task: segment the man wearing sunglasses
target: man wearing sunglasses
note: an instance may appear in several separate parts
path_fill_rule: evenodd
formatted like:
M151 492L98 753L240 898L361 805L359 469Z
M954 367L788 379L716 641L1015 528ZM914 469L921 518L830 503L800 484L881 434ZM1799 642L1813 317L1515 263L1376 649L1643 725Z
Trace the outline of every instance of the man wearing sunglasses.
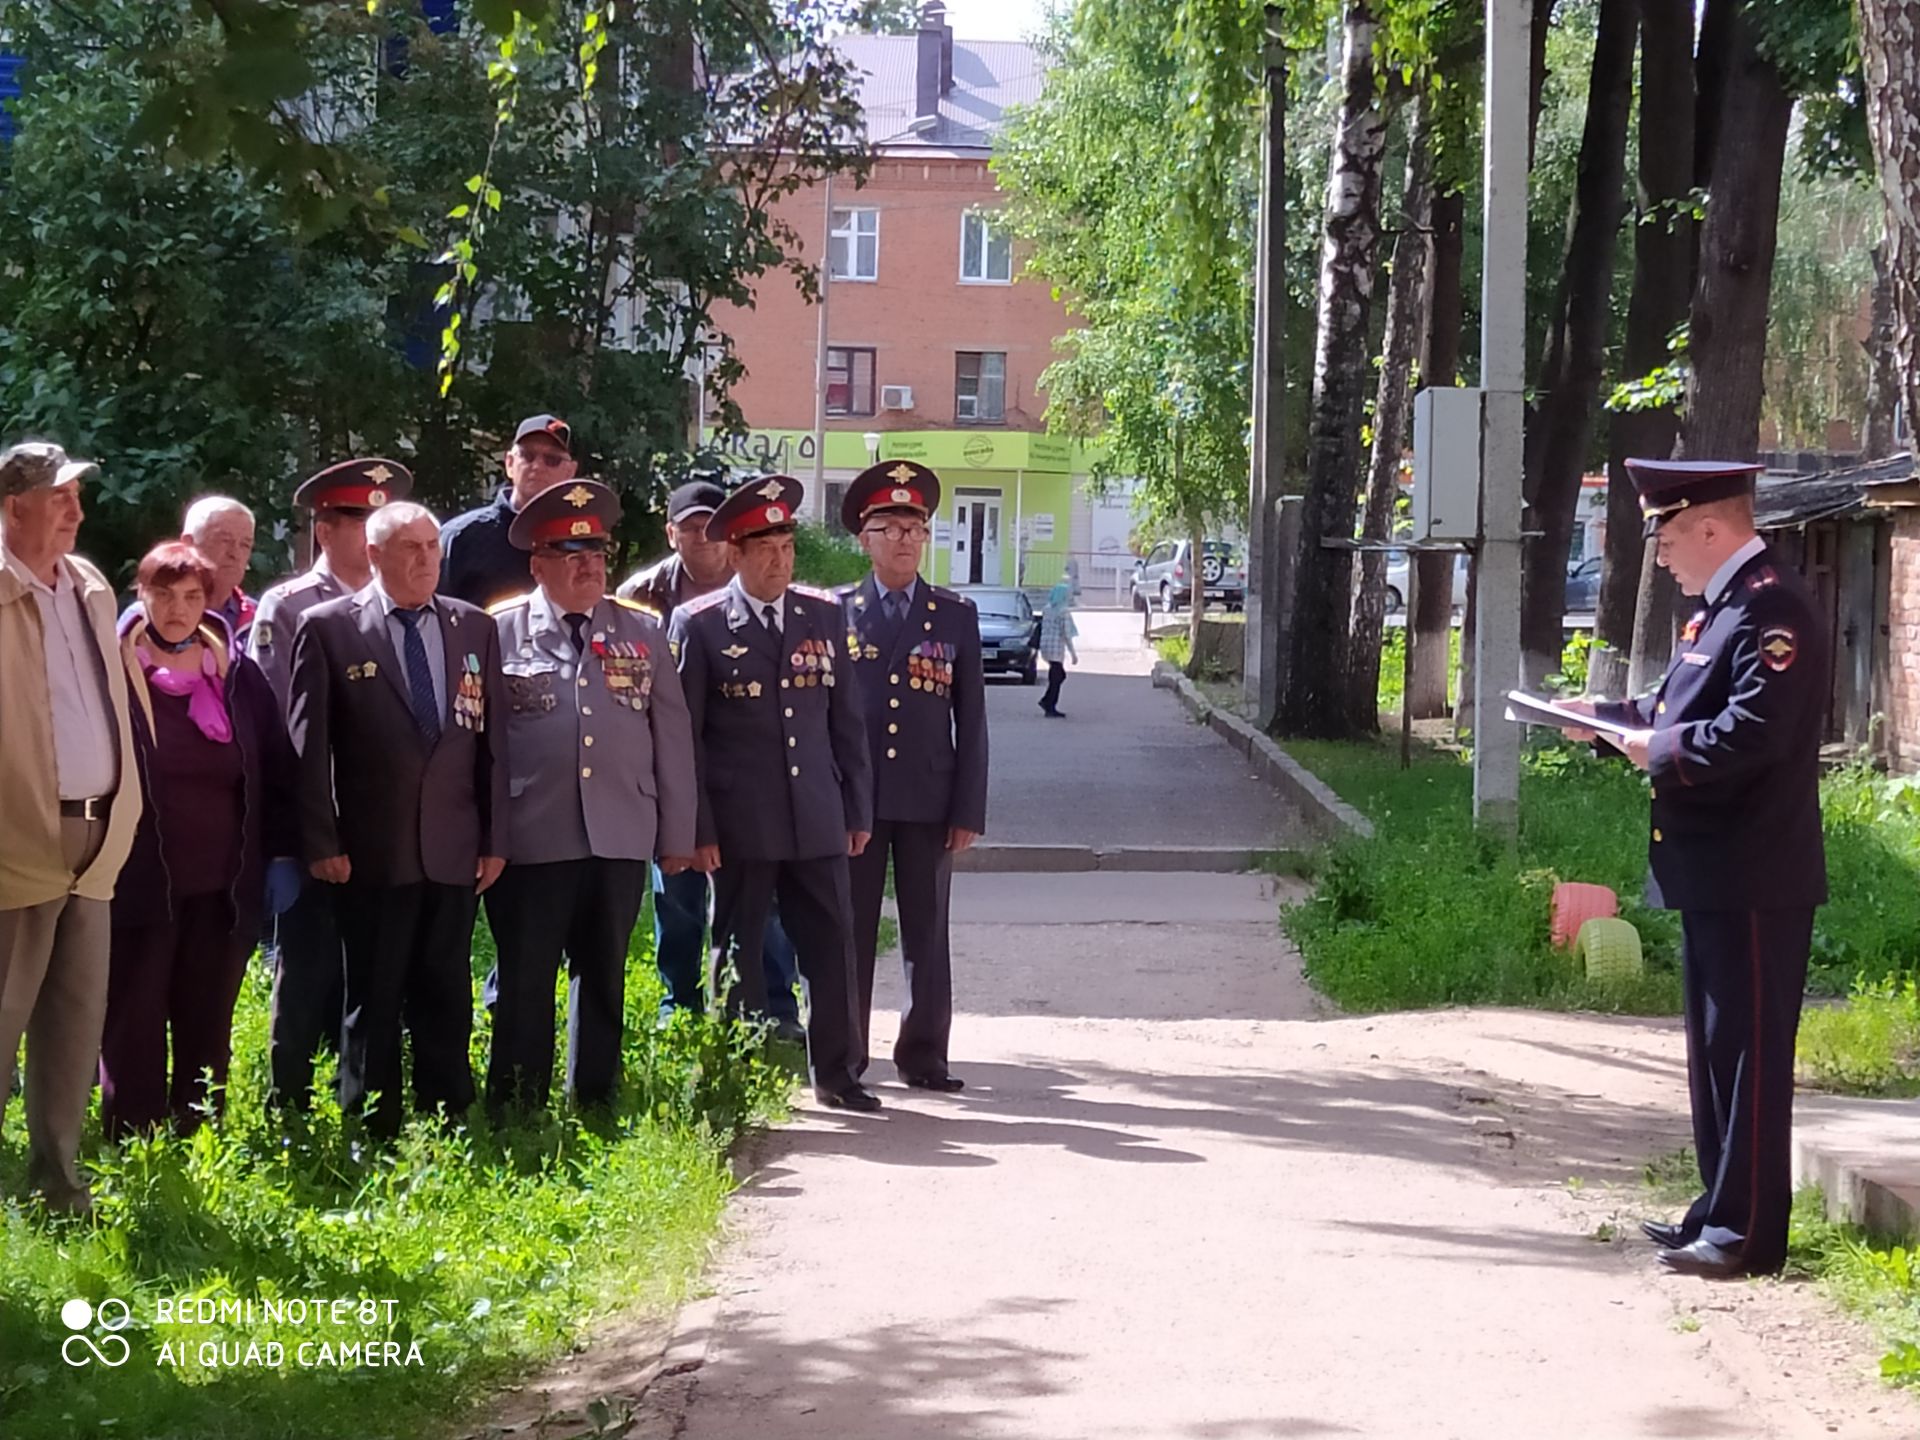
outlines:
M535 497L575 477L578 466L571 452L571 432L567 422L548 413L523 419L503 460L508 481L491 503L450 519L442 530L442 573L438 592L483 608L534 589L529 552L514 545L509 537L515 519Z

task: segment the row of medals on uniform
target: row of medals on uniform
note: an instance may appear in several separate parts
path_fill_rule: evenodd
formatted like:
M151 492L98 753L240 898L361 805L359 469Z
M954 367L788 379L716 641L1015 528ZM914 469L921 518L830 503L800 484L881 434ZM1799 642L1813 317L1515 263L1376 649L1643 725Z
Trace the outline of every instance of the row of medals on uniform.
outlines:
M485 727L485 698L478 654L467 654L452 706L455 722L463 728L482 732ZM349 681L360 681L375 678L379 671L378 661L368 661L347 666L346 676Z

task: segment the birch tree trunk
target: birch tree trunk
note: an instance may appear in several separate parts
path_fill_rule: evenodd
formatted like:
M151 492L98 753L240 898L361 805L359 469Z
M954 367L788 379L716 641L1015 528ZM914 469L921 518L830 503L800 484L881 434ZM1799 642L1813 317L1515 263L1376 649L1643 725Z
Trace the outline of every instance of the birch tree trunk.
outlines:
M1867 89L1869 127L1886 217L1883 251L1892 312L1892 346L1910 430L1920 432L1920 0L1860 0L1861 45Z
M1375 400L1372 449L1361 526L1362 540L1383 542L1391 537L1403 457L1410 425L1415 364L1426 306L1432 204L1430 104L1418 96L1412 101L1400 229L1394 245L1382 354ZM1378 686L1387 602L1387 552L1375 549L1360 551L1360 579L1354 605L1349 673L1351 721L1360 734L1373 734L1379 726Z
M1335 738L1351 733L1346 683L1352 580L1351 551L1324 547L1322 539L1352 534L1355 494L1362 464L1361 429L1369 359L1369 332L1380 219L1381 166L1387 125L1376 95L1373 49L1379 23L1368 0L1349 0L1343 12L1345 43L1324 220L1319 287L1319 310L1299 548L1293 574L1292 624L1277 723L1284 733Z

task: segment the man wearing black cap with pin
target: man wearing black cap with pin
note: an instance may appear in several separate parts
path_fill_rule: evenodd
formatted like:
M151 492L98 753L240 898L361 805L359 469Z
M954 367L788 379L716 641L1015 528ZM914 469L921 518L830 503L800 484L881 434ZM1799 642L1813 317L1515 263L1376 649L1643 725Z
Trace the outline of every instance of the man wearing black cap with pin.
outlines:
M319 553L308 572L273 586L262 596L248 639L249 653L267 677L284 716L288 705L294 646L303 615L319 604L358 592L373 578L366 543L366 521L374 511L411 495L412 473L397 461L373 457L347 460L321 470L298 486L293 501L313 512L313 542ZM343 1018L344 969L331 886L304 884L299 899L275 921L269 1050L270 1070L269 1106L288 1105L302 1111L308 1106L316 1046L337 1047Z
M872 827L870 762L851 671L841 663L844 626L837 601L827 592L792 585L795 512L804 490L792 477L770 475L743 483L711 516L707 533L728 542L734 577L727 587L676 609L670 627L696 738L699 802L694 865L715 878L714 942L716 981L732 972L732 1008L758 1012L766 1003L760 961L766 915L776 897L807 985L809 1066L816 1098L831 1108L878 1110L880 1102L856 1079L860 1027L855 1012L848 860L865 849Z
M866 1063L878 929L890 857L893 868L908 995L893 1051L894 1067L907 1086L946 1093L964 1088L947 1066L952 1007L948 918L953 856L971 846L985 828L988 775L988 744L978 619L974 607L957 594L925 582L917 572L928 536L928 517L939 505L940 482L932 470L912 462L890 461L871 467L850 483L841 519L873 561L870 576L841 592L849 656L859 677L874 772L874 835L865 851L851 862L862 1064Z
M706 523L727 497L724 488L711 480L694 479L675 488L668 496L666 534L671 553L631 577L618 588L618 596L644 605L666 619L680 605L725 586L733 576L726 543L707 538Z
M574 478L578 466L571 453L571 433L566 421L549 414L538 414L521 421L503 463L508 479L492 503L451 518L442 529L442 570L438 593L484 608L530 590L533 586L528 553L512 545L509 531L516 515L545 490Z
M1628 460L1648 532L1683 593L1700 598L1660 687L1649 697L1587 706L1598 718L1636 728L1612 742L1652 780L1649 904L1681 912L1686 1027L1694 1137L1704 1191L1678 1224L1646 1223L1666 1269L1715 1277L1778 1272L1785 1260L1790 1203L1790 1142L1795 1044L1815 910L1827 897L1818 789L1818 761L1828 669L1824 621L1798 574L1772 553L1753 528L1754 464Z
M546 1104L553 1066L555 977L564 954L570 976L567 1094L581 1106L611 1103L619 1073L627 953L656 855L690 856L694 848L695 795L693 737L678 675L660 622L635 602L606 597L606 552L622 507L612 491L600 483L577 480L545 491L517 515L509 535L532 555L535 591L495 606L507 693L513 843L509 866L485 899L499 953L499 989L486 1091L489 1106Z

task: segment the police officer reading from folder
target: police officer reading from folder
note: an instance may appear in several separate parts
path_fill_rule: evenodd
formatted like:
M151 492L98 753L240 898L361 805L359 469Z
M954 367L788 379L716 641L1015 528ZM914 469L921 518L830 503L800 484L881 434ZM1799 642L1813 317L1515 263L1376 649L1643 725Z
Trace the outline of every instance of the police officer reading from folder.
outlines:
M500 958L492 1056L486 1084L488 1106L546 1104L553 1069L555 979L563 953L570 973L567 1093L581 1106L611 1103L619 1073L626 958L656 853L686 857L694 852L695 797L693 740L687 709L662 626L636 603L605 596L607 546L622 509L612 490L594 481L576 481L544 491L517 514L510 531L514 544L530 552L535 591L494 606L507 692L512 836L510 864L485 899Z
M1714 1277L1778 1272L1785 1260L1790 1202L1790 1139L1794 1051L1815 909L1827 896L1818 792L1818 756L1827 655L1817 612L1799 576L1774 556L1754 530L1753 481L1760 467L1746 463L1628 461L1649 534L1683 592L1700 598L1658 691L1636 700L1579 704L1602 719L1639 728L1613 743L1652 780L1649 904L1682 912L1685 1016L1693 1125L1703 1190L1679 1223L1644 1225L1668 1270Z
M709 534L728 541L735 575L726 587L675 609L670 627L696 740L699 799L695 865L716 877L713 923L717 995L729 969L734 973L730 1008L763 1011L762 934L769 906L777 895L780 914L795 945L809 1000L808 1057L815 1097L829 1107L870 1112L881 1104L856 1078L861 1028L856 1019L848 860L866 848L873 822L870 762L851 670L842 663L843 615L831 594L790 584L794 561L794 517L803 486L788 476L748 480L709 519Z
M931 469L909 462L891 461L871 467L851 482L841 517L873 561L873 573L842 593L849 656L859 677L874 773L874 835L864 852L851 861L862 1066L866 1063L878 929L889 859L894 871L908 995L893 1053L896 1071L908 1086L947 1093L964 1087L947 1066L952 1007L948 917L953 855L970 847L984 830L988 780L988 744L978 614L961 596L923 581L917 572L928 534L927 519L938 507L941 483Z

